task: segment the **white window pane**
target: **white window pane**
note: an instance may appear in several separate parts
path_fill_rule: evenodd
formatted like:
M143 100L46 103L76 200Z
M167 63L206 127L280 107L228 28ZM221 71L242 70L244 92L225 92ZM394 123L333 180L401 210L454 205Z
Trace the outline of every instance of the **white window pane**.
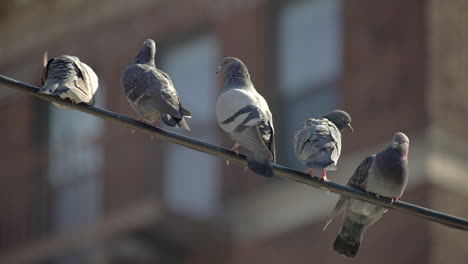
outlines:
M75 172L82 174L87 174L96 170L100 165L102 161L102 154L95 143L99 136L102 126L102 121L97 118L78 111L70 110L63 110L51 105L50 116L49 149L49 178L52 184L59 185L71 180L74 176Z
M279 62L281 75L280 86L284 94L294 96L308 86L304 86L312 81L321 81L333 79L339 74L341 65L340 42L340 0L310 0L286 4L281 8L279 16L279 38L280 58Z
M162 59L161 67L170 75L181 99L184 106L189 109L198 122L210 121L215 118L213 107L216 101L217 92L216 87L217 83L216 74L217 65L220 63L218 53L219 55L218 46L215 37L210 34L206 34L190 41L176 46L164 52L165 56Z
M96 219L100 211L100 180L99 176L103 162L103 148L97 143L103 129L103 120L78 111L61 109L55 106L50 106L49 117L49 134L48 177L53 197L52 221L55 230L64 231L90 222ZM96 100L98 105L104 105L104 87L100 87Z
M209 155L178 146L173 146L168 149L166 154L167 160L164 184L164 197L169 207L180 213L201 219L209 218L214 215L217 209L219 200L219 163L217 159Z
M192 129L189 135L215 144L218 142L216 131L215 109L214 108L218 91L216 75L216 67L220 63L217 40L210 34L206 34L171 48L165 52L162 59L161 68L170 74L184 106L192 112L194 122L188 121ZM220 186L219 179L219 160L214 157L171 144L167 144L165 148L164 199L171 208L177 212L201 219L213 216L218 208ZM178 129L177 133L187 133Z

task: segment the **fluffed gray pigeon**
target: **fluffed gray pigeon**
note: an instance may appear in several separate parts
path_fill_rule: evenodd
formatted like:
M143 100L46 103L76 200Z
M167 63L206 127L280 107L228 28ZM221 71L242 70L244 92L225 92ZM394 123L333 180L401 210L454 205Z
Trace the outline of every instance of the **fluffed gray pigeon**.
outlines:
M296 131L294 139L294 146L297 159L306 166L308 167L307 173L312 176L312 168L321 169L322 171L322 180L327 180L326 171L331 170L336 170L336 166L341 152L341 132L344 128L348 128L352 133L351 119L350 115L344 111L340 110L335 110L320 118L308 118Z
M407 136L401 132L395 134L391 143L385 150L375 155L367 157L357 168L352 176L346 185L380 196L387 197L392 201L397 200L401 197L407 184L409 140ZM326 224L324 230L337 214L344 208L345 210L343 223L340 231L333 245L334 250L347 257L354 257L357 253L363 238L364 231L378 220L387 212L386 208L366 202L341 196L337 203Z
M250 78L246 65L239 59L232 57L227 57L219 67L217 73L222 72L224 83L221 93L217 101L216 110L217 120L220 126L236 143L231 149L237 153L239 145L248 150L247 157L248 167L255 173L268 177L274 176L271 162L275 162L275 150L274 131L272 115L266 101L256 90Z
M131 106L140 116L140 120L151 124L158 125L160 118L167 126L177 127L181 127L189 131L190 129L184 117L191 118L191 113L182 106L176 90L170 77L168 74L156 68L155 61L156 45L152 39L148 39L143 42L143 47L133 61L126 68L122 74L121 82L125 93Z
M94 105L95 101L94 96L99 86L98 78L95 72L87 65L74 56L64 55L47 60L47 52L44 53L43 64L44 68L43 72L42 81L43 86L39 91L40 93L58 96L64 99L66 98L70 100L74 103L85 103L89 105ZM54 104L63 108L67 108L55 103Z

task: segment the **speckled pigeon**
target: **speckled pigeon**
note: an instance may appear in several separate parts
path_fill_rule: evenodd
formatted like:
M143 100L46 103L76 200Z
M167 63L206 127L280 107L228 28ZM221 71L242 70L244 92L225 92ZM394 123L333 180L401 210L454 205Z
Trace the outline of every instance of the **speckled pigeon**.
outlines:
M392 202L399 199L403 193L407 183L409 140L404 133L399 132L395 134L391 143L385 150L375 155L367 157L357 168L346 185L371 193L375 195L389 198ZM340 231L333 245L334 250L343 255L349 257L354 257L357 253L363 238L364 231L382 217L386 213L387 209L383 207L359 200L341 196L337 203L324 228L324 230L337 214L345 207L345 210L343 223Z
M331 170L336 170L336 166L341 152L341 135L340 131L347 127L352 132L351 119L349 114L341 110L335 110L320 118L310 118L299 127L296 131L294 139L294 146L297 159L309 168L306 172L312 176L312 168L322 169L322 180L327 180L326 171Z
M227 57L219 67L217 72L222 72L224 84L216 105L216 110L217 120L220 126L235 142L232 150L238 152L238 147L241 146L247 150L247 159L248 167L255 173L268 177L274 176L271 162L275 162L275 149L273 119L266 100L256 91L250 78L246 65L239 59L232 57Z
M99 86L97 74L87 65L74 56L64 55L47 60L47 51L44 55L43 64L44 68L43 72L42 81L43 86L39 91L40 93L58 96L63 99L67 98L74 103L85 103L89 105L94 105L95 101L94 96ZM55 103L54 104L63 108L67 108Z
M181 127L187 130L191 130L184 118L191 118L191 113L182 106L176 90L169 75L155 67L155 61L156 45L152 39L148 39L143 42L143 47L133 61L127 66L122 75L121 81L125 93L131 106L140 116L140 120L151 124L158 125L160 118L167 126L177 127Z

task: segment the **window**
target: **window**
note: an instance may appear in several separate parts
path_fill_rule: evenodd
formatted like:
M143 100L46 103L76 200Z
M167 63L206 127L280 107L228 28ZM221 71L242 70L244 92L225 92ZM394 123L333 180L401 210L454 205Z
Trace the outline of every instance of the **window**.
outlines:
M337 81L341 70L340 37L341 32L340 25L340 0L308 0L291 2L281 6L278 12L278 69L281 74L279 78L279 90L282 99L281 103L284 110L279 118L282 133L279 146L278 157L280 163L296 168L303 168L294 155L293 139L296 128L309 117L319 117L336 108L338 104L337 91Z
M66 232L95 222L101 211L101 179L100 175L103 164L103 148L98 144L103 128L103 120L78 111L61 109L55 106L51 105L49 109L49 141L48 176L52 198L51 203L51 224L54 232ZM69 263L74 259L86 259L95 252L95 247L89 246L58 258L55 263ZM104 89L101 84L96 100L101 108Z
M192 131L186 134L214 144L218 143L217 127L214 107L218 94L217 89L216 68L219 63L218 46L215 38L210 34L206 34L175 46L164 52L165 56L161 59L161 63L156 62L161 69L170 75L184 106L190 110L196 122L188 121ZM219 172L220 172L219 162L217 158L172 144L166 144L165 148L167 160L165 164L164 183L164 199L169 206L176 211L197 218L208 218L215 213L218 205L220 184ZM176 133L185 133L180 129L175 129Z

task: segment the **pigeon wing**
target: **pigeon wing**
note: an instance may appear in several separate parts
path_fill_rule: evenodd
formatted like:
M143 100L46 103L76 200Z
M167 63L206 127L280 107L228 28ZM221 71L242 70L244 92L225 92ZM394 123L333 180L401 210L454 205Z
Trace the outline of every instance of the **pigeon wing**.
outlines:
M191 118L191 112L183 107L178 96L176 92L173 93L175 94L171 95L176 98L178 103L178 105L183 116L186 117ZM156 69L157 71L163 75L166 79L168 83L168 87L172 87L175 92L175 90L174 85L170 76L166 73L158 69Z
M375 155L371 155L373 156L368 156L356 169L352 176L349 180L347 184L348 186L362 190L365 190L367 185L367 181L369 174L369 170L372 166L374 163L375 159Z
M86 64L81 62L77 57L71 56L67 56L69 60L73 63L76 71L77 78L74 83L74 87L70 85L70 90L83 102L93 105L94 103L94 95L98 87L98 80L96 75L92 69Z
M275 149L274 134L273 128L270 122L263 120L255 124L249 124L249 118L246 118L233 132L229 133L233 140L239 143L250 151L257 153L268 153L269 159L274 161L275 157ZM248 114L253 118L258 117L259 112L254 109L256 108L251 108L253 111Z
M180 102L175 91L168 89L169 82L164 78L158 78L158 77L154 70L145 65L133 64L128 67L124 72L122 78L122 82L126 96L134 103L174 117L181 118L182 116L179 109Z
M332 160L336 162L339 156L339 151L338 144L336 139L341 140L339 132L333 124L327 120L310 118L297 130L295 135L294 144L296 155L300 160L306 160L315 154L320 151L332 151Z
M376 155L372 155L367 157L356 169L352 176L349 180L347 184L348 186L364 190L367 182L368 174L369 170L374 162L375 156ZM344 196L340 196L340 198L337 203L333 211L328 218L328 219L323 229L324 231L332 221L337 214L350 202L350 198Z

